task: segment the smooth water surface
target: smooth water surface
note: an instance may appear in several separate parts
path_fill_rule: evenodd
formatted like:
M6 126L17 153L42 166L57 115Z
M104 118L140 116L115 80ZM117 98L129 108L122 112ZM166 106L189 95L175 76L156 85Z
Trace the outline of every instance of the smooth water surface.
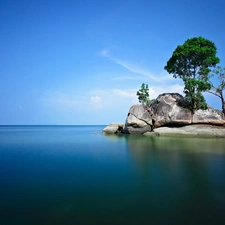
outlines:
M168 224L190 225L225 224L225 139L217 139L177 138L149 137L128 135L114 136L106 136L101 134L102 126L0 126L0 225L67 224L79 225L88 224L94 225L147 224L155 225Z

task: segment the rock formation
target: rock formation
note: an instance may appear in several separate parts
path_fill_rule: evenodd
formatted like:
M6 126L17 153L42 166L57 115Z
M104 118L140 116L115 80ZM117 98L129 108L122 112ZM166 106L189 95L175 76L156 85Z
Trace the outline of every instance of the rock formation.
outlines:
M206 124L190 124L192 125L187 125L180 127L161 127L154 129L154 132L148 132L144 133L144 135L149 136L177 136L196 137L225 137L225 130L223 126L219 126Z
M155 128L168 125L182 125L191 124L192 122L192 115L191 111L186 108L182 107L184 104L184 99L182 95L173 93L171 94L162 94L158 96L154 103L150 105L150 107L153 113L154 128Z
M126 121L124 125L118 124L112 124L107 127L102 131L105 133L117 133L119 132L131 134L144 134L153 135L153 131L155 131L154 135L160 134L171 133L176 134L180 133L185 134L203 134L210 135L210 131L216 135L213 136L225 136L225 129L221 125L225 125L225 121L224 114L219 110L214 109L210 107L206 110L198 110L193 114L189 109L184 107L185 103L183 96L177 93L165 93L158 96L154 102L148 106L142 105L143 104L134 105L131 107L127 116ZM206 124L204 126L196 126L196 125ZM171 127L177 127L175 128L171 130ZM215 127L210 127L212 125ZM218 124L220 126L218 129Z
M192 119L192 123L195 124L208 124L221 125L225 124L224 115L222 112L222 111L214 109L214 108L209 107L207 110L197 110L194 114Z
M121 133L123 129L123 124L110 124L105 128L103 129L102 133L105 134L114 134Z
M124 126L123 131L124 133L141 134L145 133L146 132L152 131L152 115L150 110L146 106L142 105L133 105L130 109Z

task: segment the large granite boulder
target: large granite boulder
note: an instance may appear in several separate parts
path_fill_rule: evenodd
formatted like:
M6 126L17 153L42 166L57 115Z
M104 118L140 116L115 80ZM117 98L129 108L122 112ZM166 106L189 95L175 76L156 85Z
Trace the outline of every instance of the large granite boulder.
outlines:
M144 105L140 105L133 105L130 109L124 126L123 131L124 133L135 134L142 134L146 132L152 131L152 113L149 108Z
M117 134L122 132L123 128L123 124L109 124L108 126L103 129L102 133L105 134Z
M221 125L225 124L224 115L222 112L222 111L209 107L207 110L198 110L194 113L192 123L197 124L208 124Z
M154 128L165 126L184 125L191 124L192 122L192 115L191 111L186 108L183 107L184 103L184 99L183 96L177 93L167 93L159 95L153 104L151 104L150 108L153 113L153 118Z

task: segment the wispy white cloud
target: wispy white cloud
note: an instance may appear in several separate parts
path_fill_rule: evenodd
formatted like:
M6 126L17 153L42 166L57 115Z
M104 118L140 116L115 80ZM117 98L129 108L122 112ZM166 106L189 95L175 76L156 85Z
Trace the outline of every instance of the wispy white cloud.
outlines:
M100 52L100 55L104 56L109 57L109 49L106 48L104 49Z
M98 96L92 96L90 99L91 102L90 103L92 108L97 110L102 108L102 98Z
M138 102L137 91L138 91L140 87L134 87L136 88L126 89L127 88L121 89L115 89L95 90L91 91L93 98L92 96L92 101L102 106L102 109L106 108L110 108L123 105L130 106L133 104L137 104ZM162 85L158 86L154 85L155 86L149 86L149 95L150 99L153 99L157 98L160 94L165 93L178 93L183 94L183 85L177 84L173 84L175 85Z
M159 74L158 77L161 77L159 78L163 81L175 81L175 79L172 74L169 74L165 72L163 72Z
M112 61L128 70L133 73L139 74L145 76L146 76L151 80L157 82L161 82L163 81L162 78L155 75L147 70L135 65L128 62L126 62L117 58L111 56L110 53L109 49L105 48L100 52L100 56L101 55ZM125 78L124 76L123 78ZM130 78L129 76L128 78Z
M96 97L91 97L91 102L99 104L100 102L101 104L102 99L98 96L94 96Z
M129 98L133 98L136 97L136 90L122 90L116 89L112 91L117 95L121 97Z
M114 89L113 92L116 96L114 97L119 98L117 99L121 101L122 99L126 99L125 100L130 102L130 104L136 104L138 103L137 94L136 96L137 90L135 89L128 89L124 90Z
M163 93L178 93L183 94L183 92L184 86L179 84L174 84L176 85L162 86L164 87L158 86L153 86L149 88L149 91L150 99L154 99L158 97L158 95L159 95Z
M143 82L143 78L141 77L126 76L121 76L119 77L115 77L111 79L114 80L142 80Z
M91 92L92 96L96 96L92 100L99 103L102 107L102 109L111 109L117 107L124 107L126 105L132 106L130 105L138 103L136 93L138 91L135 89L129 89L123 88L125 89L105 89L99 90L101 89L93 90ZM95 98L97 97L99 97L100 98Z
M103 101L101 97L97 95L93 96L90 96L90 93L87 93L81 96L76 94L67 93L56 91L47 91L41 99L42 107L46 108L50 108L54 110L60 111L65 110L70 110L74 111L81 110L97 110L102 109L103 105ZM103 96L105 95L102 92ZM101 92L100 90L99 93Z
M78 114L81 115L86 115L91 113L95 113L99 115L99 119L104 115L108 114L108 112L111 116L114 112L115 115L119 114L121 118L125 118L126 114L131 106L135 104L138 104L137 91L140 87L136 87L129 89L126 88L122 89L95 89L83 94L82 96L72 92L68 93L57 91L51 91L45 92L41 99L41 111L45 114L49 116L49 120L54 117L56 121L63 115L64 116L63 121L67 121L67 118L71 118L75 121L78 119L73 117ZM167 86L153 86L149 87L149 91L150 99L157 98L159 94L167 92L177 92L182 94L183 90L183 86L178 84Z
M174 85L161 87L157 86L153 86L149 88L149 95L150 99L154 99L158 97L160 94L165 93L178 93L183 94L183 85L176 84ZM134 89L122 90L116 89L112 91L121 98L125 98L130 99L128 98L132 99L133 104L134 103L137 103L137 96L136 94L138 89Z

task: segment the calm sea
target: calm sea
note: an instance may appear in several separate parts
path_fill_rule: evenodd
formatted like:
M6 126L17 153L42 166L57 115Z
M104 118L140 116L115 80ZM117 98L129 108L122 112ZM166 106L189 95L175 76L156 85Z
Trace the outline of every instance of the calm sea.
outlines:
M148 137L128 135L114 136L105 136L100 133L105 126L0 126L0 225L10 225L57 224L64 225L118 225L122 224L157 225L165 224L178 225L192 225L225 224L225 139L170 138L156 137Z

